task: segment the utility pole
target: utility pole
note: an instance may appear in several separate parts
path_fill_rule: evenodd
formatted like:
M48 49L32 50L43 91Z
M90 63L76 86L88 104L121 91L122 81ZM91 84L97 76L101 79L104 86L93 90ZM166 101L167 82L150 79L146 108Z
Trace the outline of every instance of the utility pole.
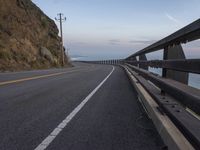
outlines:
M60 18L55 18L55 20L60 22L60 28L61 42L60 41L61 52L62 64L64 67L65 63L65 61L64 58L65 60L64 55L63 41L63 37L62 24L65 20L66 22L66 18L65 16L64 18L62 13L59 13L58 16Z

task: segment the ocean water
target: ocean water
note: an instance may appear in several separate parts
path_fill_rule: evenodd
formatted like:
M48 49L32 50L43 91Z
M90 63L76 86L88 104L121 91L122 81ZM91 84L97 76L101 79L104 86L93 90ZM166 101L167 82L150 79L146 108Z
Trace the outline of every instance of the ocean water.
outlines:
M185 44L182 44L182 46L186 59L198 59L200 58L200 54L199 50L200 46L200 39L198 40L194 40L196 41L189 42ZM197 74L189 73L189 81L188 85L196 88L200 89L200 74ZM151 52L153 53L148 53L146 54L147 58L147 60L163 60L163 50L158 50L160 51ZM149 71L156 73L160 75L161 75L162 71L162 69L149 68Z
M200 89L200 75L198 74L189 73L189 80L188 85L195 88ZM157 74L160 75L162 75L162 69L161 68L155 69L157 68L151 68L150 66L149 71Z

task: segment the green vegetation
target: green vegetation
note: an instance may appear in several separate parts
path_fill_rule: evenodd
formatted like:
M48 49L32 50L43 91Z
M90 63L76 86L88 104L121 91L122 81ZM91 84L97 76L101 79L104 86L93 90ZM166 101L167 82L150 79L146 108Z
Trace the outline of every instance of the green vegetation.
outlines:
M43 21L41 22L43 27L46 28L47 26L47 22L45 21Z
M49 31L48 35L53 38L56 39L57 39L58 36L56 32L50 31Z
M0 53L0 59L10 60L12 57L11 53L9 51L1 50Z
M1 44L1 40L0 43L0 52L4 47L5 49L4 45Z
M48 25L48 21L45 17L41 17L41 23L44 28L46 28Z
M3 26L4 25L0 24L0 31L3 31Z

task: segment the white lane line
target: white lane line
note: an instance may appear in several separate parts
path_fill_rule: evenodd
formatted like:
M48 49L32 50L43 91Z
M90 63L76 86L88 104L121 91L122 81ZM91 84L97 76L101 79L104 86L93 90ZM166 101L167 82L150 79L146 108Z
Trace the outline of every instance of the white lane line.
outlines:
M111 75L115 69L113 66L112 70L107 76L93 91L78 105L64 120L51 132L49 136L48 136L34 149L37 150L45 150L48 146L56 137L67 125L73 118L83 107L90 99L98 90L106 81Z

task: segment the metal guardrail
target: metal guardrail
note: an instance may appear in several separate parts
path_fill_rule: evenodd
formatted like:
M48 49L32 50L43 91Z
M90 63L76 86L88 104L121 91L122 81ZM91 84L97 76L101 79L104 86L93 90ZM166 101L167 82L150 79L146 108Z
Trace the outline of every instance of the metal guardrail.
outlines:
M180 59L178 60L159 60L143 61L126 61L126 63L131 64L135 66L143 65L144 66L158 68L164 68L178 71L194 73L200 74L200 59Z
M187 138L194 147L198 148L199 146L200 137L199 134L200 134L199 127L200 124L199 119L196 118L190 113L181 105L176 100L176 99L167 94L163 95L158 88L151 84L153 83L149 82L143 77L139 74L135 72L134 73L130 67L129 69L132 74L143 86L157 103L159 106L159 111L161 111L161 113L166 114L173 122L182 132Z
M130 56L125 59L125 64L132 70L137 73L137 78L139 81L156 101L163 110L171 119L174 123L182 132L197 150L200 146L200 120L195 117L195 113L200 116L200 90L187 85L188 81L188 73L193 73L200 74L200 59L186 59L181 45L183 43L189 42L200 38L200 18L198 20L185 27L163 39L141 50ZM163 53L163 60L154 60L148 61L145 54L156 51L164 48ZM151 73L148 71L148 67L158 68L162 68L162 77ZM160 94L158 94L151 84L147 84L150 80L154 85L160 89ZM194 112L192 113L187 111L188 108ZM169 95L172 98L168 98ZM165 101L163 103L163 97Z
M191 41L196 40L200 38L200 19L199 19L194 22L183 28L174 33L159 41L139 51L125 59L127 60L133 57L148 53L162 49L169 46L178 45L182 43L186 43Z
M162 90L173 97L180 103L186 107L190 108L192 110L198 114L200 114L200 90L186 85L176 81L169 79L163 78L159 76L156 76L150 72L143 69L140 69L137 67L127 64L131 69L138 73L146 79L152 82L153 83Z
M106 60L92 61L80 61L78 62L83 62L84 64L84 62L88 63L99 64L108 64L112 65L123 64L124 63L124 59L112 59L110 60Z
M196 149L200 148L200 120L196 116L200 115L200 90L192 87L188 86L188 73L193 73L200 74L200 59L186 59L181 44L196 40L200 38L200 18L194 22L172 34L161 40L135 53L123 60L113 60L93 61L90 63L111 64L113 65L117 64L121 64L125 65L130 69L135 72L134 75L147 91L156 101L162 109L169 117ZM163 49L163 60L147 60L146 56L145 54L156 51L160 50ZM158 68L162 68L162 76L156 75L148 71L148 67ZM190 111L187 111L189 107ZM151 81L151 83L148 82Z
M185 27L163 39L139 51L125 59L125 63L135 66L134 70L144 76L149 80L150 80L158 86L164 91L168 93L175 92L174 96L176 97L178 101L186 107L188 107L200 115L200 90L195 89L184 85L185 84L180 84L178 89L174 89L173 86L165 88L166 83L162 80L155 80L152 75L145 72L141 69L146 69L149 67L158 68L162 68L162 78L179 79L183 83L188 83L188 73L195 73L200 74L200 59L186 59L183 51L181 45L181 43L188 41L192 41L200 38L200 18L198 20ZM145 54L154 51L161 50L159 49L164 49L163 53L163 60L156 60L148 61L144 59L140 59L141 56L146 57ZM176 81L172 80L171 79L170 83L177 86ZM182 92L186 95L179 97L175 95L181 95ZM184 103L186 98L187 98L188 104ZM139 58L139 60L136 59L137 55ZM179 73L182 72L182 74Z

